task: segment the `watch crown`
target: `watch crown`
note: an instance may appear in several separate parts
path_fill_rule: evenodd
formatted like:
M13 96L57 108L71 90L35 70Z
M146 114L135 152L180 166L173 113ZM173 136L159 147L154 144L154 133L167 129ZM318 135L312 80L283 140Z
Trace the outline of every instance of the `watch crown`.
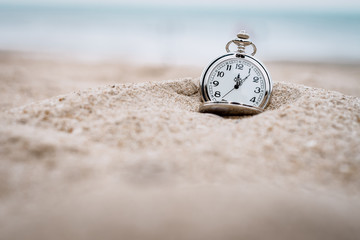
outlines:
M237 34L237 37L240 39L249 39L249 37L250 37L248 33L247 34L245 30L243 30L241 31Z

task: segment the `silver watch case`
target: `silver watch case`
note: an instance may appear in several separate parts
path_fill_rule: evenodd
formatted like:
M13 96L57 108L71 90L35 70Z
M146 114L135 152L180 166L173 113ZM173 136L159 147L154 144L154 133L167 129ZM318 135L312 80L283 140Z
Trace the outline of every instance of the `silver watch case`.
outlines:
M203 103L200 106L199 111L205 113L214 113L220 115L238 115L257 114L263 112L270 102L272 90L272 82L269 74L265 67L262 63L252 56L243 53L233 52L219 57L213 61L206 67L201 76L200 81L201 99ZM215 102L210 100L208 90L208 86L209 76L213 69L221 62L235 58L242 58L250 62L259 68L261 72L265 79L265 93L262 101L258 107L252 106L238 102L231 102L219 101Z

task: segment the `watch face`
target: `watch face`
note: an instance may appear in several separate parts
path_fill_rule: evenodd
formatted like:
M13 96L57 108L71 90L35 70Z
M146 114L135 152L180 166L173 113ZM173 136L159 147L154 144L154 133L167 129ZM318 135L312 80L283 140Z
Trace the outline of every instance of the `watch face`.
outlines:
M221 58L211 64L205 73L203 81L205 81L204 88L206 88L207 96L208 100L215 101L219 101L234 102L257 107L261 107L266 99L269 92L269 77L264 67L260 63L250 56L244 55L240 57L235 57L235 55L231 55L223 58Z

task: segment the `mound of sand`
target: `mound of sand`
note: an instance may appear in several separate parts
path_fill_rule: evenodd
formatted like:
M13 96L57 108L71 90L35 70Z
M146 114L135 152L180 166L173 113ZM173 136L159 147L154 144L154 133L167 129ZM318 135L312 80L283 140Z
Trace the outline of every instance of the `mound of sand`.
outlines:
M255 116L226 118L197 112L200 103L197 83L198 79L183 79L172 81L121 84L80 91L11 109L1 115L0 138L1 165L0 170L0 235L5 239L287 239L354 239L360 235L360 147L360 98L325 90L287 83L275 83L272 101L266 112Z

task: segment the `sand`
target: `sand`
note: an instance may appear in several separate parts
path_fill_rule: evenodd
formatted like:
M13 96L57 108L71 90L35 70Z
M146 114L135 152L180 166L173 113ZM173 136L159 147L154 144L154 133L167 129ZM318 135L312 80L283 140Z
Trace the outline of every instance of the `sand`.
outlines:
M142 66L132 66L116 63L91 63L52 61L9 54L1 58L1 78L2 108L0 126L0 239L358 239L360 233L360 97L357 66L271 63L268 67L274 78L274 90L271 104L264 113L254 116L225 118L210 114L202 114L197 111L199 105L198 76L193 68ZM174 74L174 81L162 78ZM326 83L327 89L315 87ZM193 72L192 78L182 76ZM116 70L127 68L129 72ZM129 69L136 71L135 77ZM300 85L307 82L312 86ZM328 74L337 78L327 78Z

